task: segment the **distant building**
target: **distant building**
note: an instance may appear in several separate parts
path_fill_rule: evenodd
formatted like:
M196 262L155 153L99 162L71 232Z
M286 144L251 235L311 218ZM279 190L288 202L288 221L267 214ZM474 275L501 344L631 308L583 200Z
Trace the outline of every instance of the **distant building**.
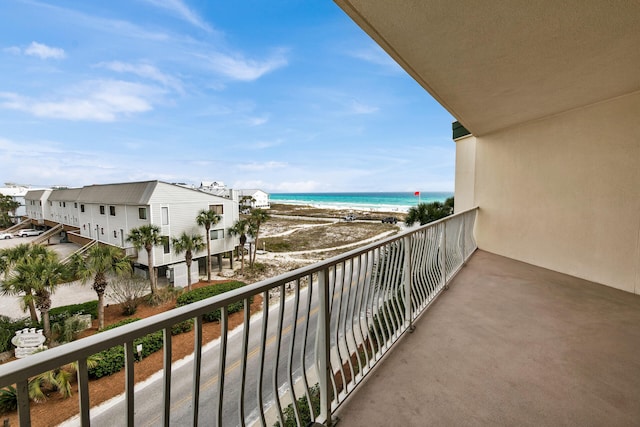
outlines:
M7 196L11 196L15 202L20 203L20 207L16 208L15 214L9 212L9 215L14 217L19 218L26 215L26 210L25 195L31 188L27 185L22 185L11 183L5 183L5 187L0 187L0 194Z
M237 190L239 198L239 202L242 207L269 209L270 205L269 194L261 190L257 189L240 189L242 190Z
M223 219L210 230L211 255L218 255L219 261L223 253L231 252L237 244L237 238L228 235L227 230L239 219L239 209L236 201L180 186L159 181L138 182L87 186L80 188L29 191L26 196L28 216L40 224L50 227L63 224L73 242L73 236L78 236L84 242L93 240L123 248L133 255L135 264L142 271L148 272L147 255L143 249L136 254L130 250L133 245L126 240L131 229L146 225L155 225L160 228L164 244L153 249L152 257L159 277L165 276L177 286L186 286L186 271L185 254L176 254L170 242L172 237L178 237L182 232L204 234L204 228L197 226L195 219L199 211L208 209L220 214ZM206 264L206 250L193 254L192 281L198 281L198 263Z

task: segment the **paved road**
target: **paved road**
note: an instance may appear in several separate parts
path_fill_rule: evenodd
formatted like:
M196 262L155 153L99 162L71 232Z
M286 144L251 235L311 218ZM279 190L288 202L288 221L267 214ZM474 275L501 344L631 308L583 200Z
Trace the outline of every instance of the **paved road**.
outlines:
M301 378L303 371L302 358L304 354L304 370L311 372L315 358L315 340L317 321L317 287L314 286L310 303L308 299L308 288L301 289L299 310L306 313L307 303L311 305L306 349L303 354L303 335L307 320L305 315L295 313L295 300L291 297L285 300L280 347L278 347L278 319L280 304L276 304L269 309L263 385L264 408L272 406L274 393L288 383L289 350L295 327L294 351L291 363L294 383ZM222 425L227 426L239 425L240 414L239 407L241 390L242 330L241 326L229 334L227 349ZM203 348L199 418L200 425L216 425L218 386L218 364L221 344L217 340ZM259 416L257 394L260 364L260 348L263 313L258 313L252 317L250 325L245 393L245 421L257 421ZM174 365L172 372L171 425L190 425L193 414L192 401L193 365L192 357ZM162 377L158 376L136 387L136 426L156 426L161 424L162 392ZM110 426L124 424L125 402L120 398L92 410L92 426ZM342 269L338 269L335 276L338 287L334 293L334 304L347 306L347 299L353 301L357 297L356 292L341 292ZM335 309L332 321L332 331L337 331L336 324L340 310ZM276 388L273 384L274 366L278 366ZM337 337L332 337L334 348L332 359L337 360L335 341ZM277 348L281 348L279 363L275 365ZM361 342L361 336L348 334ZM347 266L347 276L352 274ZM311 385L315 384L315 379L310 379ZM333 287L333 277L329 284ZM351 337L351 347L355 348ZM74 425L72 421L66 425ZM272 425L273 421L266 423Z

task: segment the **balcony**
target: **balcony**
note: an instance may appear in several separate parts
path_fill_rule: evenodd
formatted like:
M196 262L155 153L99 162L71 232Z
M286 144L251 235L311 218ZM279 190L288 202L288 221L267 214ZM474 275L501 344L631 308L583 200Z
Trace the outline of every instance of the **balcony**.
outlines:
M478 250L448 289L416 323L416 330L403 339L340 411L341 424L349 426L393 425L415 426L420 425L583 425L633 426L640 420L640 297L635 295Z
M34 355L0 367L0 387L16 383L19 401L20 426L31 426L28 378L70 362L78 361L79 413L71 425L273 425L289 419L305 426L308 419L331 425L338 416L344 425L507 424L631 424L640 417L636 397L640 387L640 297L476 250L473 232L477 209L473 209L302 269ZM88 356L117 345L124 345L125 379L122 396L106 406L89 408ZM145 384L133 384L138 338L162 330L165 368ZM171 326L188 319L194 319L194 355L171 365ZM221 339L203 346L201 331L205 314L220 308ZM229 328L231 307L240 308L241 324L235 329ZM264 304L260 312L251 312L251 300L259 294ZM307 399L316 402L310 411L290 404Z

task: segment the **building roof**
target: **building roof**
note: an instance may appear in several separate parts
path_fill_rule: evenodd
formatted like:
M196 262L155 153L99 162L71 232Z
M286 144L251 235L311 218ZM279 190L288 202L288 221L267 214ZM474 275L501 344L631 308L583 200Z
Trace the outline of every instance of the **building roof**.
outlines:
M159 181L145 181L143 182L122 183L112 184L96 185L86 186L82 188L76 201L86 203L122 204L123 205L144 205L148 204L149 200Z
M40 190L30 190L26 193L25 197L26 199L37 200L41 199L45 193L52 191L47 189L42 189Z
M71 201L75 202L82 189L83 188L73 188L69 189L56 189L52 191L49 197L49 200L62 201Z
M472 133L478 136L564 112L640 90L640 2L627 0L613 3L599 0L541 0L537 1L491 0L480 2L472 0L412 0L400 2L384 0L335 0L338 5L426 90Z

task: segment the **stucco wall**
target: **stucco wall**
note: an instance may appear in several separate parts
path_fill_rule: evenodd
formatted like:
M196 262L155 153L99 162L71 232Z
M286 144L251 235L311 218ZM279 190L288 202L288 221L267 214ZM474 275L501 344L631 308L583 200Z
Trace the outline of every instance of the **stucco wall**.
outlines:
M476 154L476 138L471 135L456 139L455 189L455 203L454 205L456 213L461 212L476 206L475 199L475 176Z
M480 206L476 234L479 247L485 250L631 292L640 293L640 119L640 91L633 94L478 138L476 147L475 202Z

